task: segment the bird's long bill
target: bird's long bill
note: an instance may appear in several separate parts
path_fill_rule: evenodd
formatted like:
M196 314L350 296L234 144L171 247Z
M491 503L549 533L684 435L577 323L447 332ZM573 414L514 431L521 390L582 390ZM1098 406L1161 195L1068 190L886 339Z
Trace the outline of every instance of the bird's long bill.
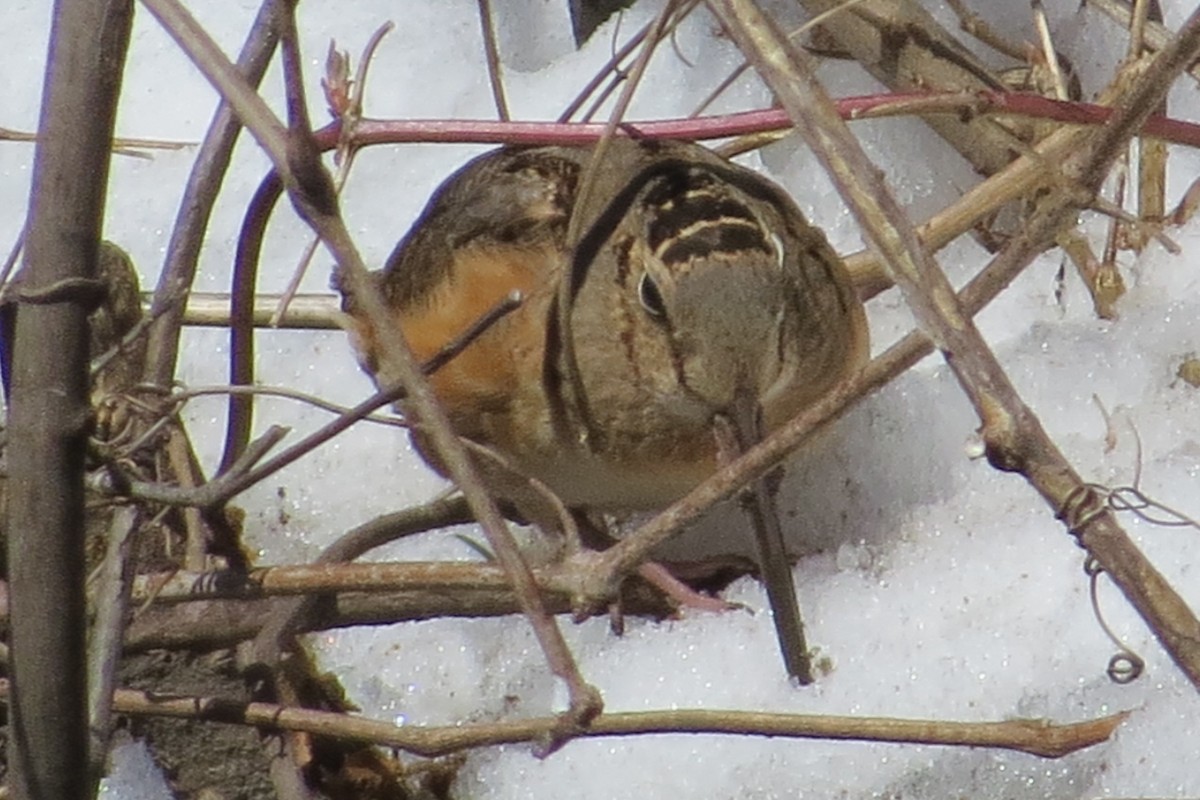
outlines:
M773 491L766 476L752 483L743 499L743 506L750 516L754 532L759 565L772 610L779 644L788 673L803 685L811 683L814 679L801 617ZM727 417L717 417L716 431L722 463L727 463L758 443L762 439L761 408L756 398L744 394L734 405Z

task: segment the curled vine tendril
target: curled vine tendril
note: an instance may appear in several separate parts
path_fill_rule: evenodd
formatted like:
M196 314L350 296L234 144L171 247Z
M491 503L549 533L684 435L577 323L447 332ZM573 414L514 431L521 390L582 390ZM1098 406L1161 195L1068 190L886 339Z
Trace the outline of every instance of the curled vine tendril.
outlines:
M1134 485L1110 489L1100 484L1084 483L1076 487L1065 499L1057 516L1078 540L1086 527L1099 516L1107 512L1130 512L1150 524L1174 527L1192 527L1200 530L1200 522L1178 511L1150 498ZM1132 683L1144 673L1145 660L1123 642L1108 625L1100 608L1098 594L1098 580L1105 570L1095 557L1089 554L1084 563L1084 570L1089 578L1089 593L1094 615L1099 625L1118 651L1109 660L1106 673L1113 682L1122 685Z
M1120 639L1107 623L1100 608L1098 594L1098 583L1100 575L1104 572L1103 568L1093 556L1089 555L1085 560L1084 571L1089 577L1089 593L1094 615L1101 628L1119 652L1111 656L1108 662L1106 673L1112 682L1123 685L1131 683L1139 678L1144 671L1145 661L1134 651Z

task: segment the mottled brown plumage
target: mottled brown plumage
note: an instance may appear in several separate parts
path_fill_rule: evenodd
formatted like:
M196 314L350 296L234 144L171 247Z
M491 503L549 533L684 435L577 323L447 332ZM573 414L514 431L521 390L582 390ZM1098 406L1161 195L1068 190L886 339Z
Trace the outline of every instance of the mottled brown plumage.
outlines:
M559 527L555 507L530 485L535 478L575 511L621 512L664 508L714 472L719 457L744 449L854 375L868 355L865 313L841 261L780 188L694 144L613 140L585 197L578 194L593 151L587 147L505 148L474 159L445 181L375 281L417 357L431 359L515 290L524 301L433 374L430 381L457 434L485 448L473 448L480 474L492 492L543 528ZM803 682L813 678L782 535L766 486L757 485L754 492L758 553L787 670ZM379 358L377 336L348 297L349 326L363 365L375 376ZM416 419L413 440L430 465L445 472ZM652 572L660 586L680 597L659 572Z
M790 198L772 182L693 143L614 141L579 214L583 256L574 263L566 232L591 147L508 148L492 151L468 163L444 183L377 277L379 288L419 359L429 358L515 289L524 303L432 376L433 387L459 434L496 450L522 475L535 477L555 491L568 506L607 511L645 510L666 506L715 470L714 418L745 406L761 407L761 428L769 431L816 401L858 369L868 353L865 317L848 275L820 231L809 225ZM495 493L521 505L527 481L491 464L480 464ZM366 321L348 304L352 333L364 366L374 374L378 345ZM557 335L566 309L577 373ZM425 458L441 469L420 433L414 437ZM563 280L574 282L560 305Z

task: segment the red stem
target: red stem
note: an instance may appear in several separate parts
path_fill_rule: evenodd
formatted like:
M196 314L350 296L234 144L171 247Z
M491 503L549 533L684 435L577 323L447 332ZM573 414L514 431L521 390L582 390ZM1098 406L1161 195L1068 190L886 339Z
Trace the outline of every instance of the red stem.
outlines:
M896 93L845 98L835 103L843 119L915 113L1003 113L1070 123L1093 125L1103 124L1113 114L1110 108L1088 103L1059 101L1028 93L986 91L970 93ZM515 144L582 144L597 141L603 132L604 123L506 122L491 120L385 120L363 119L356 122L353 141L357 145L415 142ZM715 139L792 127L785 111L774 108L724 115L623 123L620 132L647 138L672 138L692 140ZM1150 116L1141 133L1176 144L1200 147L1200 125L1162 116ZM321 147L331 150L338 142L340 123L332 122L316 134Z

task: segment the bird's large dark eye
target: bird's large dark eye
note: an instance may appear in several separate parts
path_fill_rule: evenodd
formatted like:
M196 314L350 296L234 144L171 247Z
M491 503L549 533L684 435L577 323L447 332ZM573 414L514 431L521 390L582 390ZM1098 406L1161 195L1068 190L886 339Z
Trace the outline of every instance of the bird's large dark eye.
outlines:
M644 272L639 281L638 290L640 302L648 313L653 317L661 319L666 317L666 309L662 295L657 285L648 273Z

